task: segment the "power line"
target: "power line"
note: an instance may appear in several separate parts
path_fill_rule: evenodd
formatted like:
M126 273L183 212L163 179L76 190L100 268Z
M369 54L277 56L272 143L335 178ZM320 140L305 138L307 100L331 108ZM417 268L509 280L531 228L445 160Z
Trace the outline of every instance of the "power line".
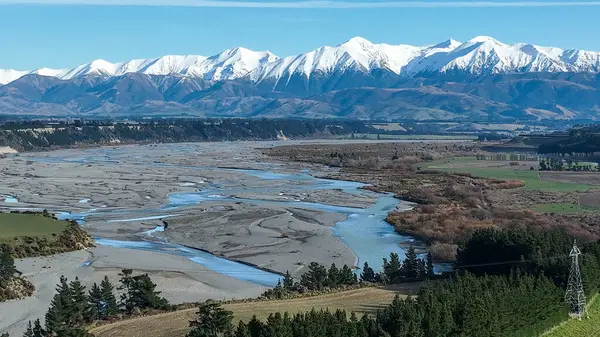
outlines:
M535 262L564 259L570 256L566 254L561 254L550 257L544 258L529 259L527 260L522 259L518 260L509 260L493 262L476 264L462 265L457 265L452 268L457 269L461 269L475 267L493 266L497 265L516 264Z

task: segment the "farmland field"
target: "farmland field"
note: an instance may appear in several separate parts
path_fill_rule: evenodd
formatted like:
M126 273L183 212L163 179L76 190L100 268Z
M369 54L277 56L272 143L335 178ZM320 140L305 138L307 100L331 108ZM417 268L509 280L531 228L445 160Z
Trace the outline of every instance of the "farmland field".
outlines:
M509 167L509 161L494 161L478 160L474 157L457 157L459 158L446 159L424 163L419 166L423 170L433 170L449 172L453 172L468 173L474 176L486 178L493 178L503 180L519 180L526 184L525 189L536 190L543 190L569 192L582 191L586 191L594 187L593 185L578 183L577 180L581 181L584 179L577 179L579 172L571 172L571 179L567 181L561 180L555 180L550 176L538 175L538 171L529 169L536 162L522 162L516 167ZM581 172L581 174L590 174L585 172Z
M0 213L0 241L17 237L22 237L26 236L33 237L47 237L62 232L66 227L68 223L64 221L57 220L37 214Z
M311 297L286 300L278 300L262 302L252 302L228 304L223 306L234 313L234 324L240 320L249 321L254 314L260 319L266 319L270 313L281 312L296 313L310 311L313 307L317 310L326 309L333 311L340 309L346 310L348 314L353 311L359 316L369 313L373 313L379 309L391 303L397 293L407 293L412 290L412 294L418 291L419 284L405 284L394 287L380 288L371 287ZM188 320L193 319L197 308L138 318L123 321L98 327L89 331L97 337L183 337L188 331Z

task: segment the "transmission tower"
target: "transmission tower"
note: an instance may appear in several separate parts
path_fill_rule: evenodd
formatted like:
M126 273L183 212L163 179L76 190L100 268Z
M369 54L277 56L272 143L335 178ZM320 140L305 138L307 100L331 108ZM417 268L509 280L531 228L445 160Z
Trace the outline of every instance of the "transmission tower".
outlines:
M581 253L574 240L574 243L569 255L571 257L572 261L565 298L565 300L570 306L570 314L580 320L584 314L586 318L589 318L586 305L586 300L583 287L579 265L579 257Z

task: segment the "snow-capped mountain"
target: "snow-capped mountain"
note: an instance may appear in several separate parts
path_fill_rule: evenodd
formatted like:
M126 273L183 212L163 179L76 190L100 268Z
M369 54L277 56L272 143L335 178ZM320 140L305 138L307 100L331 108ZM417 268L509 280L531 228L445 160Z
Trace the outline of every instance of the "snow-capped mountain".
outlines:
M28 71L19 71L11 69L0 69L0 85L8 83L13 81L29 73Z
M430 46L421 47L406 45L375 44L363 38L356 37L334 47L326 46L298 55L281 58L269 52L258 52L239 47L226 50L216 55L208 57L192 55L182 56L171 55L153 59L138 59L120 63L113 63L103 60L95 60L87 64L80 65L72 69L55 69L42 68L31 71L0 70L0 84L6 84L27 74L36 74L66 79L87 75L104 76L118 76L128 73L139 73L151 75L172 75L197 78L209 81L229 80L243 78L256 82L273 82L275 88L281 81L288 82L296 75L308 80L315 75L352 72L369 73L378 70L387 71L406 77L427 73L464 72L468 74L483 74L529 72L600 72L600 52L595 52L572 49L567 50L522 43L512 45L503 43L491 37L479 36L463 43L453 40L449 40Z

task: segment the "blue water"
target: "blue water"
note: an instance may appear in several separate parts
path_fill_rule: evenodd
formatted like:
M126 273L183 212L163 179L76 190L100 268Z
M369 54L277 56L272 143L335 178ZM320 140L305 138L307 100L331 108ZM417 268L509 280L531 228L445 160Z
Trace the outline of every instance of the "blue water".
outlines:
M142 241L126 241L98 238L94 238L96 243L103 246L143 250L187 257L190 260L218 273L242 280L257 284L274 287L282 276L240 263L228 260L197 249L188 248L180 245L167 243Z
M17 198L12 196L3 196L4 202L7 203L17 203L19 202Z
M294 191L303 190L340 189L348 193L377 196L377 202L367 208L356 208L292 200L270 201L254 199L235 198L230 195L248 191L243 188L229 188L225 190L221 185L215 184L202 185L202 191L174 193L168 195L167 202L160 208L153 210L120 210L106 211L90 210L78 213L63 212L58 214L59 219L71 219L83 224L86 217L93 216L97 218L106 215L124 215L122 219L110 220L111 222L148 220L177 216L168 212L207 201L238 201L257 205L266 204L280 204L290 207L319 210L344 214L347 218L331 228L332 234L339 238L352 250L356 257L356 265L360 267L366 261L377 271L381 271L383 258L388 258L391 252L397 253L402 260L405 256L404 252L399 243L415 241L410 237L398 235L385 220L388 213L395 208L410 209L413 205L394 198L392 194L381 194L358 189L365 184L350 181L323 179L312 177L307 169L299 173L285 173L266 170L242 169L227 169L187 165L182 167L233 171L249 175L260 179L282 181L283 186L293 187ZM165 242L131 241L124 241L96 238L97 245L154 251L183 256L216 272L253 283L270 286L274 286L282 276L271 273L240 263L227 260L203 251ZM108 163L118 163L119 156L128 155L121 149L97 149L89 150L90 156L74 158L41 158L45 162ZM179 166L174 164L144 162L139 165L166 166ZM161 226L145 232L150 239L156 231L162 231ZM268 191L273 189L257 187L250 190L254 192L262 190ZM436 266L436 270L442 270L444 266ZM29 160L36 160L40 158L27 158ZM148 215L154 212L158 215Z

